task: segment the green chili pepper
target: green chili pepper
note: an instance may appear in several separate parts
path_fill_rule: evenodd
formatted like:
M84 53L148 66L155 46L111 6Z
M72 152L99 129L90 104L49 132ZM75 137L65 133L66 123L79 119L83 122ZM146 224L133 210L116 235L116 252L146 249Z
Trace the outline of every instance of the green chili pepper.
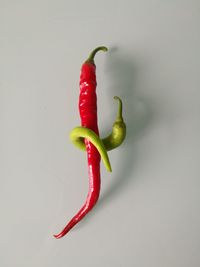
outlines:
M126 134L126 126L123 119L122 112L122 100L117 96L115 96L114 99L119 101L119 103L117 117L113 125L111 134L109 135L105 138L101 140L99 138L92 130L82 127L78 127L74 128L70 134L70 138L74 145L75 145L80 149L85 151L86 150L85 146L84 139L85 138L89 139L92 144L96 147L100 154L107 170L111 171L111 167L109 161L106 151L109 151L116 148L121 145L125 138Z
M118 110L117 117L113 125L111 134L107 137L102 140L103 143L107 151L114 149L121 145L125 138L126 134L126 126L123 119L122 114L122 103L121 99L117 96L115 96L114 99L119 101L119 105Z
M89 129L90 128L81 127L77 127L73 129L70 134L70 138L73 143L80 148L85 150L85 144L83 140L86 138L95 146L99 153L107 170L110 172L112 171L109 159L107 153L107 152L102 141L95 132Z

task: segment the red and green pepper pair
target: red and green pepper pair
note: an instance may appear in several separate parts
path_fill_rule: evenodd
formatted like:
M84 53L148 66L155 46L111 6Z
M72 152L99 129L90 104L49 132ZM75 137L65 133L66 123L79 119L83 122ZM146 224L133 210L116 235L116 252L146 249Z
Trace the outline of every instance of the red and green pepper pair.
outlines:
M80 86L79 109L82 127L76 127L71 131L70 136L71 141L79 148L87 151L89 182L89 190L86 201L84 205L59 234L53 236L56 238L60 238L67 234L94 206L99 198L100 190L100 163L101 157L107 170L111 172L111 167L108 156L107 151L111 150L121 145L126 135L126 126L123 120L122 113L122 102L120 98L116 96L113 98L119 101L119 107L117 117L112 129L111 135L101 140L99 137L99 133L97 121L97 116L96 77L96 67L94 61L94 57L97 52L101 50L103 51L107 51L107 47L101 46L93 50L89 57L82 66L80 78Z

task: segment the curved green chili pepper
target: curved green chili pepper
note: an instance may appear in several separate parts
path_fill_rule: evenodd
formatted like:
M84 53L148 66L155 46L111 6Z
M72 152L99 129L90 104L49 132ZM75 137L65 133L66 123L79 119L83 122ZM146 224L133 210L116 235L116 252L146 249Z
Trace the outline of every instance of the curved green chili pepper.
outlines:
M83 127L76 127L71 131L70 136L71 141L77 146L82 149L85 148L84 145L84 138L86 138L95 146L99 153L107 170L110 172L112 171L110 163L107 152L105 148L103 143L96 133L94 132L90 129Z
M125 138L126 134L126 126L123 119L122 114L122 102L120 98L116 96L115 95L114 99L119 101L118 111L116 120L113 125L111 134L107 137L101 140L99 138L97 135L95 137L95 142L93 143L97 149L96 144L97 139L99 143L99 147L104 146L103 149L106 149L106 151L109 151L121 145ZM81 127L77 127L71 132L70 137L71 141L80 149L85 151L86 150L84 141L84 137L89 139L90 133L94 134L94 132L89 129L83 127L85 136L83 136L83 133L79 131L83 128ZM73 131L77 128L76 132ZM99 150L98 150L100 154L101 154ZM104 163L105 165L105 160Z
M119 104L118 110L117 117L113 125L111 134L107 137L102 140L103 143L107 151L114 149L119 146L121 145L125 138L126 134L126 126L123 119L122 114L122 100L117 96L116 95L113 99L118 100Z

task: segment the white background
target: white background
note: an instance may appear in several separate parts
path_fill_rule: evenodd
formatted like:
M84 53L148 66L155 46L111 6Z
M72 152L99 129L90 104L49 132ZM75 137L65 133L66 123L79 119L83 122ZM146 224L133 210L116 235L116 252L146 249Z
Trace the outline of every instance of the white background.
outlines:
M63 267L67 266L74 267L200 267L200 214L199 210L200 194L200 90L200 52L200 2L196 0L129 0L87 0L83 1L51 0L0 0L0 7L0 216L0 267ZM80 125L78 109L79 81L80 67L92 49L101 44L110 47L107 53L99 52L96 58L99 125L101 136L108 135L115 117L117 107L112 97L119 94L124 100L124 115L127 126L127 139L121 147L109 153L113 170L112 174L107 173L102 164L102 188L100 200L93 211L63 239L57 240L53 238L53 234L58 233L83 204L87 195L88 183L86 155L74 147L70 142L68 136L73 127Z

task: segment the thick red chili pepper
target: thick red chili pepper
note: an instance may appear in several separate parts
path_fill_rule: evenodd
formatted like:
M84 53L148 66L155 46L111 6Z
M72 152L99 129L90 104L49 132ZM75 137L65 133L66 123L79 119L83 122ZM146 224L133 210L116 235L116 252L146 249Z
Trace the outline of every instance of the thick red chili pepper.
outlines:
M80 79L80 86L79 109L81 121L82 126L88 128L94 132L99 136L99 133L97 121L97 108L96 85L96 68L94 62L94 57L96 53L100 50L107 51L107 47L97 47L91 54L86 62L82 65ZM88 163L89 183L89 192L85 203L78 213L77 213L60 233L53 237L60 238L67 234L73 226L74 227L94 206L99 198L100 188L100 161L101 157L96 147L85 137L85 142L87 154Z

